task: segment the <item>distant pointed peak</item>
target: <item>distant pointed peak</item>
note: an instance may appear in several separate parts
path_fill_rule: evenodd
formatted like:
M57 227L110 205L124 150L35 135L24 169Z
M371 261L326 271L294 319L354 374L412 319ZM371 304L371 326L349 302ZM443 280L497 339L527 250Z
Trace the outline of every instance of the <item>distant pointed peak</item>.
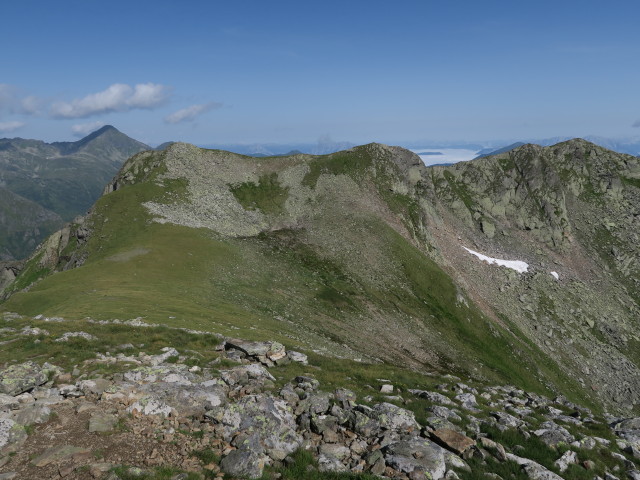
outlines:
M104 126L93 132L92 134L99 135L112 131L116 132L120 131L113 126L111 125L104 125Z

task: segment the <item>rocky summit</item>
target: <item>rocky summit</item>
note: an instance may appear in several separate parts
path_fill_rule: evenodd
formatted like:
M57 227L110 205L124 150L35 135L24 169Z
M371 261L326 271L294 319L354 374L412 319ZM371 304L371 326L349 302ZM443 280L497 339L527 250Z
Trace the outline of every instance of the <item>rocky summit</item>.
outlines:
M0 319L0 382L3 393L4 468L26 478L54 476L133 478L263 477L268 478L473 478L638 478L640 394L640 298L637 225L640 200L640 160L578 139L547 147L526 144L506 152L449 166L425 167L417 156L403 148L372 144L324 156L296 155L256 158L174 142L163 151L147 151L131 156L90 211L47 239L24 264L5 268Z

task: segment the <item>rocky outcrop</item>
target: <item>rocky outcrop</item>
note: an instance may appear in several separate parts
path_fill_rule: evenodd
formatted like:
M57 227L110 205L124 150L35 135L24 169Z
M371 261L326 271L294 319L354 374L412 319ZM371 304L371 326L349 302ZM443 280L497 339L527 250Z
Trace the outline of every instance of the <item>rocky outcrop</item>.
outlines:
M65 417L59 429L77 431L74 415L68 416L69 408L84 419L82 424L88 435L126 435L134 451L136 442L147 445L150 437L157 439L139 465L118 468L138 468L166 464L193 471L204 468L238 477L261 478L265 468L287 465L299 449L311 452L320 471L364 473L395 479L451 479L470 470L470 460L479 458L501 463L511 462L532 480L558 480L570 468L615 469L633 479L640 460L640 418L610 419L611 433L618 442L589 434L591 425L604 425L591 411L560 398L552 399L507 386L472 387L451 376L435 390L411 390L413 400L427 402L432 416L424 423L417 422L409 397L397 403L359 403L355 393L342 387L329 393L311 376L298 376L277 388L275 376L263 364L271 362L274 374L278 367L266 354L274 351L284 359L289 352L276 342L248 342L226 339L223 350L229 361L243 362L237 366L217 371L184 365L178 350L168 347L156 355L101 355L85 363L89 367L105 363L124 367L122 373L67 383L72 376L50 365L41 367L32 362L10 366L0 371L0 464L12 472L34 475L52 468L68 476L84 465L98 479L119 465L111 460L96 462L92 450L69 441L36 452L21 465L16 454L27 442L34 425L49 423L54 412ZM553 461L544 465L528 457L526 448L501 443L486 436L492 430L521 434L522 441L535 436L547 445ZM205 445L213 450L220 463L195 464L188 453ZM584 462L583 452L595 448L609 450L610 466ZM174 444L182 446L184 455L157 452ZM246 356L237 360L235 350L240 349Z

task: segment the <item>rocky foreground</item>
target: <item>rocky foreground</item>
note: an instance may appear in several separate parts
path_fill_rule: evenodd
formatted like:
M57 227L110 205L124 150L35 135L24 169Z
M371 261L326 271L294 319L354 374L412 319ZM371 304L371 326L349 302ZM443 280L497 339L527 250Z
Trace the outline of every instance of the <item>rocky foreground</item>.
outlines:
M77 368L68 373L53 365L30 362L12 365L0 371L0 473L0 479L69 478L193 478L282 477L278 470L292 464L300 451L309 451L315 460L308 472L345 472L400 479L457 479L485 474L489 478L500 479L505 466L511 466L514 478L553 480L564 478L640 479L640 418L603 418L562 398L551 399L507 386L471 387L448 375L434 391L416 389L398 392L391 379L380 379L376 389L386 395L386 402L372 403L370 398L357 399L354 392L341 388L327 393L311 375L297 376L280 388L269 369L287 362L307 363L307 357L276 342L253 342L225 338L217 348L225 361L209 368L188 365L186 353L167 347L160 355L99 354L83 366L106 364L119 372L90 379ZM402 407L413 402L425 403L424 421L419 424L413 411ZM91 334L70 331L66 338L80 337L89 341ZM172 477L155 477L160 466Z

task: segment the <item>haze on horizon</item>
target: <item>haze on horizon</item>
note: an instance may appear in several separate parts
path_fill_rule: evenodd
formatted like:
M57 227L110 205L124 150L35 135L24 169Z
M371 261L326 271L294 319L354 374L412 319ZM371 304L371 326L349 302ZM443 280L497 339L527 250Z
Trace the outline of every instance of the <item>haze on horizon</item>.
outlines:
M32 2L11 2L3 6L3 70L0 79L0 137L22 137L53 141L77 139L107 123L152 146L173 139L198 144L315 143L320 137L363 144L372 141L409 145L459 141L473 142L595 135L614 137L640 136L640 62L640 32L636 27L640 4L631 1L615 5L592 0L557 2L458 1L350 2L191 2L154 1L97 3L72 0L55 3L40 0Z

